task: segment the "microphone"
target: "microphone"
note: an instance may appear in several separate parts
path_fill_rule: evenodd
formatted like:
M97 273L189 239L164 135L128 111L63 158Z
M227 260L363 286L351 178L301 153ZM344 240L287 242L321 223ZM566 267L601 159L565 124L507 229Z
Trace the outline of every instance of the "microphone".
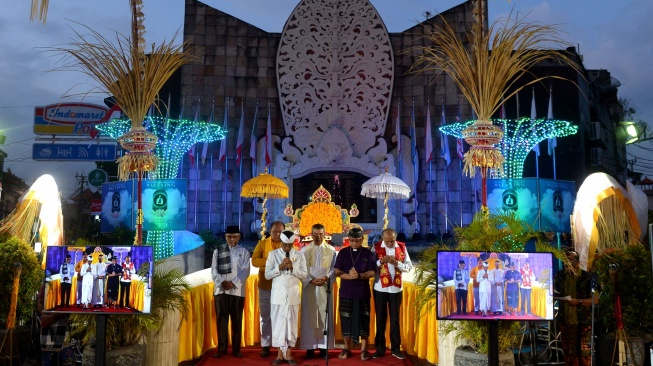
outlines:
M591 283L591 288L592 290L596 290L598 287L598 273L594 272L593 271L590 275Z
M289 258L289 251L287 252L285 252L286 259L287 258Z

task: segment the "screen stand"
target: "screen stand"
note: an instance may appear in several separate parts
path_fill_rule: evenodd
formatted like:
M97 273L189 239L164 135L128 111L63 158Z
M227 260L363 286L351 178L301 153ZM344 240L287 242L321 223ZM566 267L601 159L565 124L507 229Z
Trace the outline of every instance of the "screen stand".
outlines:
M488 323L488 332L489 336L488 343L488 366L499 366L499 354L498 350L499 346L498 341L499 336L498 335L498 321L492 321Z
M96 316L96 333L95 362L95 366L105 366L106 342L106 332L107 314L100 314Z

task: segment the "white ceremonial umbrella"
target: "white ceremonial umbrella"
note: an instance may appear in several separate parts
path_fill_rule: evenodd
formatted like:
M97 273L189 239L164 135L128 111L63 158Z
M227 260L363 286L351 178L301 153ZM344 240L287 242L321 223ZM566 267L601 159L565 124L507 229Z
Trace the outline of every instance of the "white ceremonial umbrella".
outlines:
M361 193L363 196L377 199L384 198L384 224L383 229L386 229L388 225L388 199L405 199L409 198L411 191L407 184L400 179L388 173L387 168L385 172L378 176L374 177L363 183Z

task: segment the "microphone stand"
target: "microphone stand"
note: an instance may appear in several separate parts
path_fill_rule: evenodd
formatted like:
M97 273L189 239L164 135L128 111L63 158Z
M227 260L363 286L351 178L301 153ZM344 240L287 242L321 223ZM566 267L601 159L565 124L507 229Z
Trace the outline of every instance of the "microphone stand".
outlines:
M593 366L595 365L595 331L594 327L595 319L595 295L597 286L597 282L596 273L591 273L591 293L592 297L591 308L591 328L590 351L590 365Z
M331 296L332 291L331 286L330 276L327 276L327 286L326 290L327 296L327 301L325 314L324 337L325 335L326 358L325 357L326 362L326 366L330 365L329 364L329 352L328 354L329 346L329 333L330 329L329 324L329 307Z

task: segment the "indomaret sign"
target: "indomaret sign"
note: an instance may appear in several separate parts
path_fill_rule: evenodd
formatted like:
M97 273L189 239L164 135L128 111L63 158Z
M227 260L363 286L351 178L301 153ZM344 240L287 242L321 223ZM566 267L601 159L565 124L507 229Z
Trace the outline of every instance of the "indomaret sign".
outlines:
M59 103L35 108L34 130L34 134L60 135L75 135L80 136L89 135L96 124L107 121L110 116L108 116L109 110L105 106L83 103Z

